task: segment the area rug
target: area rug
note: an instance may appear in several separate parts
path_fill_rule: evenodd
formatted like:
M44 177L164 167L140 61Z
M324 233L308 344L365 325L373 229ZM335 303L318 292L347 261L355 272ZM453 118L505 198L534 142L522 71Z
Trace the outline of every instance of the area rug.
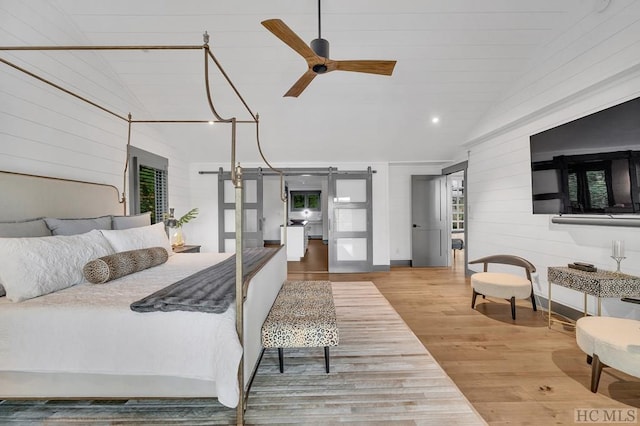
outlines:
M332 284L340 335L340 346L331 349L331 373L325 374L323 348L285 349L285 372L279 373L277 349L270 349L265 352L252 386L245 418L245 424L324 424L350 423L389 425L483 425L484 421L383 296L371 282L336 282ZM81 424L85 425L142 424L162 425L175 424L203 425L235 423L235 410L223 407L214 399L163 400L151 399L122 401L1 401L0 406L0 424Z

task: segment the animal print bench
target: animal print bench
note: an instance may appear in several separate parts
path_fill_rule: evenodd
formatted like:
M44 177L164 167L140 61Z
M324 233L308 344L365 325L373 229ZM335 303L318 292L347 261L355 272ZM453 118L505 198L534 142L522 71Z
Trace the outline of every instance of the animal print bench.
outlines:
M330 372L329 347L338 345L339 337L332 291L330 281L285 281L262 327L262 343L264 348L278 348L280 373L284 372L283 348L312 347L324 347L326 373Z

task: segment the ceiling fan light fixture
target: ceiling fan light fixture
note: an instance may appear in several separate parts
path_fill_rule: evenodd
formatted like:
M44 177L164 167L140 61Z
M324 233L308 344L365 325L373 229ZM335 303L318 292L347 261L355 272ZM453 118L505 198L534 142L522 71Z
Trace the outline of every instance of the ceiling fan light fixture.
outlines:
M322 38L318 38L311 41L310 46L313 51L320 57L329 58L329 44L328 40Z
M306 60L308 66L307 70L283 96L288 97L298 97L317 75L335 71L346 71L391 76L396 63L396 60L332 60L329 56L329 42L321 37L321 25L320 0L318 0L318 38L312 40L309 45L304 41L280 19L270 19L262 21L262 25Z
M326 72L327 72L328 68L326 65L322 64L317 64L312 67L312 69L313 71L318 74L322 74Z

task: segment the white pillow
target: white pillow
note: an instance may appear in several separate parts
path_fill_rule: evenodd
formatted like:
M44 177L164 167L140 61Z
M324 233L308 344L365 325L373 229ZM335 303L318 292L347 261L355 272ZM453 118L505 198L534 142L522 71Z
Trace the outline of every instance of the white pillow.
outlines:
M102 230L100 231L112 246L116 253L133 250L155 247L162 247L166 249L169 255L173 254L172 248L165 230L164 223L160 222L153 225L146 226L121 230Z
M147 226L151 224L150 212L146 212L138 215L130 216L112 216L112 230L121 230L138 227Z
M0 238L0 279L5 289L7 298L13 302L17 302L46 294L84 282L83 267L89 260L112 254L113 250L107 241L97 229L87 233L70 236L58 236L23 238Z

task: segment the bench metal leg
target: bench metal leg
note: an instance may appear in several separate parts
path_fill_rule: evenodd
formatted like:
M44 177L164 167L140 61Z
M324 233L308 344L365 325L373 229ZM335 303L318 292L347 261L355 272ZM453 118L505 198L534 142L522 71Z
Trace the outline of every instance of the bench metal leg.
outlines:
M476 292L474 288L473 291L472 298L472 302L471 306L473 310L474 309L476 301L476 298L479 293Z
M280 373L283 373L284 369L284 359L283 348L278 348L279 364Z
M325 367L326 373L329 373L330 371L330 356L329 347L327 346L324 347L325 361Z

